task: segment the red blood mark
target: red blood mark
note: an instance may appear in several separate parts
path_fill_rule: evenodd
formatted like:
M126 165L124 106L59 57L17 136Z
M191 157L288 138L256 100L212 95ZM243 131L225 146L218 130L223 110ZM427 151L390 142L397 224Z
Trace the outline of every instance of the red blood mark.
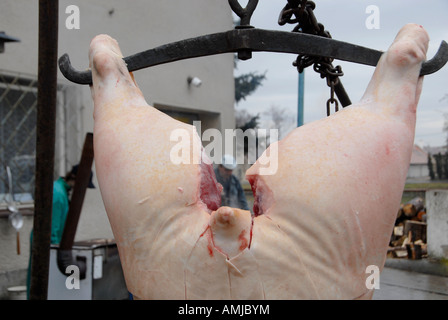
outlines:
M212 257L214 256L213 249L214 246L211 231L210 226L208 226L205 230L200 236L200 237L204 237L202 236L206 235L208 243L207 246L207 247L210 257Z
M255 176L248 176L247 178L249 182L250 183L254 198L253 209L254 215L257 216L261 215L263 213L261 209L261 197L258 193L257 195L257 177Z
M248 247L250 249L252 242L253 230L254 220L252 216L251 226L250 233L250 237Z
M202 162L200 165L201 174L200 185L200 198L205 205L206 205L209 210L215 211L220 207L221 203L221 195L222 187L216 180L215 173L214 173L212 165L209 165Z
M210 242L207 246L207 247L210 257L213 257L213 255L214 257L213 248Z
M389 146L386 146L386 155L389 155L390 154L390 150Z
M242 251L248 247L248 241L245 235L246 234L246 230L242 230L238 238L238 240L240 243L240 245L239 250Z
M200 237L204 236L204 234L208 231L210 227L208 225L207 227L204 231L200 236Z

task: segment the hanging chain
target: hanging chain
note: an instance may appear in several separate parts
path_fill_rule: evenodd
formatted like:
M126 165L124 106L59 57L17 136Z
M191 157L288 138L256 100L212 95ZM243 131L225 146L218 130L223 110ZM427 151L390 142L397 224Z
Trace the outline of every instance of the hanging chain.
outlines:
M287 4L282 10L279 17L278 25L293 24L297 24L292 31L315 35L324 37L331 38L330 33L325 29L324 25L318 22L314 14L314 10L316 6L313 1L305 0L287 0ZM330 116L330 108L331 104L335 104L335 111L338 112L338 103L334 96L335 86L339 81L339 77L344 75L341 66L334 67L332 63L334 59L326 57L320 57L309 55L305 55L299 54L293 65L297 68L299 73L302 73L304 69L312 65L314 70L319 73L321 78L326 78L327 84L330 88L330 97L327 102L327 116Z
M336 105L335 106L335 112L339 111L339 105L337 99L336 100L334 96L335 92L335 83L334 81L330 81L329 85L327 82L327 86L328 84L330 88L330 98L328 99L326 104L327 108L327 116L330 115L331 105L332 104ZM328 78L327 81L328 83Z

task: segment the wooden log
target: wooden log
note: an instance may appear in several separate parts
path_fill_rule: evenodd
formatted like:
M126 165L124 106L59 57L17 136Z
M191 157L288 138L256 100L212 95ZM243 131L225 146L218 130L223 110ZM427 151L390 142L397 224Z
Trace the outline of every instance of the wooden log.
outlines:
M418 213L416 217L416 220L422 222L423 222L424 215L426 215L426 211L423 210L419 212Z
M407 218L411 218L417 216L418 212L422 211L424 207L423 203L423 199L421 197L417 197L410 200L410 201L405 204L404 204L402 209L403 213Z
M422 222L407 220L405 224L404 230L404 234L408 234L408 239L409 237L410 242L415 242L413 241L421 240L425 243L426 243L427 237L427 224Z

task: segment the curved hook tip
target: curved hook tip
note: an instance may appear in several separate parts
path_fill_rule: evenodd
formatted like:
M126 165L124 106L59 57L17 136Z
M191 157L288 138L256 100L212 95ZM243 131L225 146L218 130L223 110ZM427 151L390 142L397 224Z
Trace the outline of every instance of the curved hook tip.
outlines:
M444 39L441 43L437 52L433 58L424 62L421 67L420 76L427 75L434 73L441 69L448 61L448 44Z
M75 83L84 85L87 84L92 84L92 75L90 70L85 71L81 71L81 72L76 70L72 67L70 59L67 53L65 53L58 59L59 68L62 74L69 80Z

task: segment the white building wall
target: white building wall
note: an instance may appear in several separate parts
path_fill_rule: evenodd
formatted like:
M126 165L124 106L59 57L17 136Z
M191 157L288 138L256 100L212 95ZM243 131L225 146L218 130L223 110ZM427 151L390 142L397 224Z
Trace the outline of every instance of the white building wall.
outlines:
M429 170L427 164L411 164L408 171L407 178L425 178L423 179L429 178Z

